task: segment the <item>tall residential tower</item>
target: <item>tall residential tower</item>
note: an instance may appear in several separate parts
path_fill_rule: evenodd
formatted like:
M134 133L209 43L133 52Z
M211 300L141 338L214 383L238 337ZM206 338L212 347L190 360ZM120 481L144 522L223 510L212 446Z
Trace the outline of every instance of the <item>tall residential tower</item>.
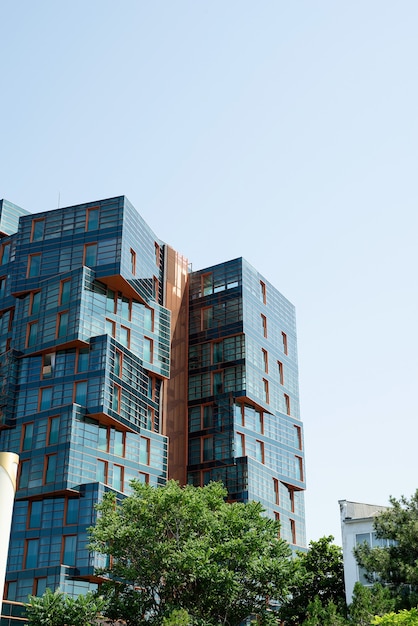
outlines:
M96 586L95 569L103 558L87 550L87 528L95 522L95 505L108 489L128 495L133 477L157 486L172 478L198 485L222 479L232 501L260 500L270 516L281 519L282 537L298 548L305 545L303 491L305 486L302 426L299 415L295 319L293 306L242 258L192 273L185 258L158 239L124 196L32 215L3 200L0 204L0 451L18 452L20 461L1 626L18 625L22 602L32 593L41 595L47 586L76 595Z

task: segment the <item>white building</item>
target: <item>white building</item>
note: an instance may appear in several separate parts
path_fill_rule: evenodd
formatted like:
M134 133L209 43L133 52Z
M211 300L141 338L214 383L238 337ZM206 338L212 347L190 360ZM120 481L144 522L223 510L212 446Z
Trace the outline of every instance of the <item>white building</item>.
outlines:
M384 506L353 502L345 500L339 500L340 507L344 572L346 595L347 604L351 603L354 584L358 581L365 585L369 584L365 578L364 572L363 568L359 567L353 553L354 548L359 544L366 542L372 547L384 544L386 544L386 541L378 540L373 526L374 518L380 513L388 509L388 507Z

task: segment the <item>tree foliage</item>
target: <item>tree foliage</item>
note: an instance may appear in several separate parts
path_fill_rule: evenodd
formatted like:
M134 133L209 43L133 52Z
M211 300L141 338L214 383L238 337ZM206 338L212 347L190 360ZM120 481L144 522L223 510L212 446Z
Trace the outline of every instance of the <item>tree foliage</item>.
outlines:
M42 597L30 596L29 603L26 607L26 611L28 626L97 626L97 621L104 607L104 601L100 598L91 593L85 595L81 595L74 599L58 590L53 592L48 588Z
M382 617L377 617L372 621L372 625L387 626L418 626L418 609L413 608L410 610L402 610L398 613L391 612L387 614Z
M322 612L329 611L331 620L334 612L345 617L346 609L343 564L342 552L341 548L333 543L334 537L328 536L315 541L310 541L308 552L298 552L298 556L296 561L297 569L296 575L290 589L290 596L284 603L280 612L282 618L288 624L300 625L304 623L309 615L313 624L312 610L316 615L321 613L318 608L320 605ZM317 619L326 619L324 614ZM332 603L329 609L326 608Z
M352 601L349 607L350 622L356 626L370 626L372 619L376 616L381 616L393 610L395 606L395 602L390 593L388 588L376 583L372 586L365 586L358 582L354 586Z
M97 524L91 531L91 548L109 557L109 565L98 573L109 580L101 589L108 602L107 616L112 619L124 619L128 625L159 623L165 618L169 619L173 611L184 609L195 623L218 624L238 624L249 615L257 614L260 624L266 623L270 618L269 599L282 601L287 594L294 567L288 544L278 538L279 523L262 515L262 506L255 502L226 504L226 490L216 482L202 488L187 486L182 488L173 480L163 487L157 488L133 482L133 494L119 502L114 495L109 493L98 507L99 513Z
M348 623L344 616L340 613L338 608L333 601L330 601L325 604L323 604L318 596L308 605L306 613L306 618L300 626L347 626Z
M363 544L355 548L355 555L359 564L369 572L370 580L376 575L381 581L389 586L398 600L398 606L408 608L416 605L418 600L418 489L409 500L403 496L398 500L392 497L390 498L391 508L377 515L374 521L374 527L378 539L389 540L388 545L373 547Z

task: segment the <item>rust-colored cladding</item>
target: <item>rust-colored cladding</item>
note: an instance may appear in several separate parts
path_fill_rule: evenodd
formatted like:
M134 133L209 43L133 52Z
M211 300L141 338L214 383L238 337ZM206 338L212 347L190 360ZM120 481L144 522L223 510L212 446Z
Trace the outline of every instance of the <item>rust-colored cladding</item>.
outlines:
M188 260L170 247L166 245L166 261L165 305L171 312L171 342L170 379L165 382L165 390L163 402L163 412L162 433L169 436L168 463L168 478L177 480L182 484L186 483L187 475L188 417L187 408L188 318Z

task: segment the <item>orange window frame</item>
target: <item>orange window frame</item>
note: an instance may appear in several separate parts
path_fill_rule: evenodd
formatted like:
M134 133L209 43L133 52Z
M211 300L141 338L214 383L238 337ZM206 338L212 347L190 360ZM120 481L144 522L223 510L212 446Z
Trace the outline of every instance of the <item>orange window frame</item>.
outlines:
M290 416L291 414L291 406L290 397L288 394L284 394L284 397L286 409L286 414Z
M260 280L261 297L263 304L266 304L267 299L266 292L266 284L263 282L265 281Z
M34 240L34 236L36 225L37 224L41 222L43 222L45 227L45 218L37 218L32 220L31 229L30 242L33 242ZM39 241L43 240L44 237L41 238L43 239L36 240Z
M98 216L98 225L99 223L100 214L99 216L100 207L99 206L95 206L93 207L89 207L86 212L85 231L89 233L89 226L90 214L93 213L97 212ZM94 230L96 229L91 229Z
M269 404L269 384L268 380L263 378L264 395L266 403Z
M29 346L29 341L31 330L32 327L36 325L37 326L39 327L39 320L34 320L32 321L27 323L26 332L26 336L25 347L27 348L32 347L34 346Z
M97 258L98 244L97 242L93 242L84 245L83 254L83 266L87 265L86 264L87 249L92 247L96 247L96 261L95 266L97 263Z
M268 373L268 351L262 348L263 363L264 367L264 372L267 373Z
M298 443L298 449L301 450L302 450L302 431L300 426L294 425L294 427L296 430L296 435Z
M267 318L265 315L261 314L262 326L263 331L263 335L266 339L268 335L267 332Z
M282 337L284 354L287 355L288 355L288 340L287 335L286 333L282 331Z
M61 323L61 320L64 315L68 315L68 318L69 318L69 309L67 309L67 310L59 312L58 311L56 322L56 330L55 337L56 339L60 338L61 339L66 336L69 332L66 333L60 337L59 334L60 327ZM67 321L68 324L69 319ZM67 330L68 332L68 327Z
M156 241L154 244L155 254L155 259L157 267L160 267L160 254L161 250L159 245Z
M6 249L8 249L9 259L7 262L11 261L10 260L11 243L5 243L0 246L0 265L4 264L3 263L4 254Z
M59 301L59 305L62 305L62 295L63 291L64 283L71 283L71 279L69 278L68 278L61 281L60 280L59 298L58 303ZM65 303L63 304L69 304L67 303L69 302Z
M131 273L134 275L136 275L136 252L131 248L130 247L130 251L131 269Z
M284 385L284 375L283 364L281 361L277 361L279 374L279 381L281 385Z
M28 262L27 267L26 278L35 278L40 275L38 274L34 276L30 276L32 261L35 257L41 257L41 253L35 253L33 254L28 255Z

